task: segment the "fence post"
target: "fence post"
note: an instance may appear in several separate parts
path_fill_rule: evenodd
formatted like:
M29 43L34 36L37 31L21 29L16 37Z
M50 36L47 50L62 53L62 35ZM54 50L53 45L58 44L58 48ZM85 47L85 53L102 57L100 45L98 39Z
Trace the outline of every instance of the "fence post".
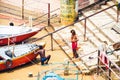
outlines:
M51 49L53 52L53 34L51 32Z
M107 80L111 80L111 70L109 69L108 71L109 79ZM112 68L111 67L111 61L109 59L109 68Z
M22 0L22 19L24 19L24 0Z
M48 3L48 26L50 26L50 3Z
M97 68L97 75L99 75L99 67L100 59L99 61L100 54L100 50L98 50L98 57Z

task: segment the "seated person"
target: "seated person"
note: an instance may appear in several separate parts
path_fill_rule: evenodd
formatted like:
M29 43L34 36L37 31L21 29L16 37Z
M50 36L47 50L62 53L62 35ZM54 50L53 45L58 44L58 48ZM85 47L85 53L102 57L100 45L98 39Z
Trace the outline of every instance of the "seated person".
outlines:
M41 57L40 61L41 59L41 65L44 65L44 61L46 65L47 63L48 65L48 62L51 57L51 55L45 56L45 48L44 50L43 46L39 46L39 50L40 49L38 53L39 55L40 53L40 59Z

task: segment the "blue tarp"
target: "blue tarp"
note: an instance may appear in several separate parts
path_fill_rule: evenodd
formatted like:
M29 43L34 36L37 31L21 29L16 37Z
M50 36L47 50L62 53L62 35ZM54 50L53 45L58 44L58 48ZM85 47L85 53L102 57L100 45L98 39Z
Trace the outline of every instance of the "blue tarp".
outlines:
M63 78L53 72L51 72L49 73L42 78L42 80L65 80Z

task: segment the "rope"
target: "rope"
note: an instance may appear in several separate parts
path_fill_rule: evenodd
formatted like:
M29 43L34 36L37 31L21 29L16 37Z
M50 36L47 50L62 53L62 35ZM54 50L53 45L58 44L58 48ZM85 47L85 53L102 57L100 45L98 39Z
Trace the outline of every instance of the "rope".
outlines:
M25 58L29 60L32 64L34 64L38 65L38 64L32 61L32 60L25 56Z

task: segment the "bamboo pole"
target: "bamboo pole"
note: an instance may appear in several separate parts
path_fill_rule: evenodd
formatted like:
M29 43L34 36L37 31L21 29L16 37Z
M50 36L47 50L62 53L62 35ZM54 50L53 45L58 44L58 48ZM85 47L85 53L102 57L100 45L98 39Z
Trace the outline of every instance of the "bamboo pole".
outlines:
M22 19L24 19L24 0L22 0Z

